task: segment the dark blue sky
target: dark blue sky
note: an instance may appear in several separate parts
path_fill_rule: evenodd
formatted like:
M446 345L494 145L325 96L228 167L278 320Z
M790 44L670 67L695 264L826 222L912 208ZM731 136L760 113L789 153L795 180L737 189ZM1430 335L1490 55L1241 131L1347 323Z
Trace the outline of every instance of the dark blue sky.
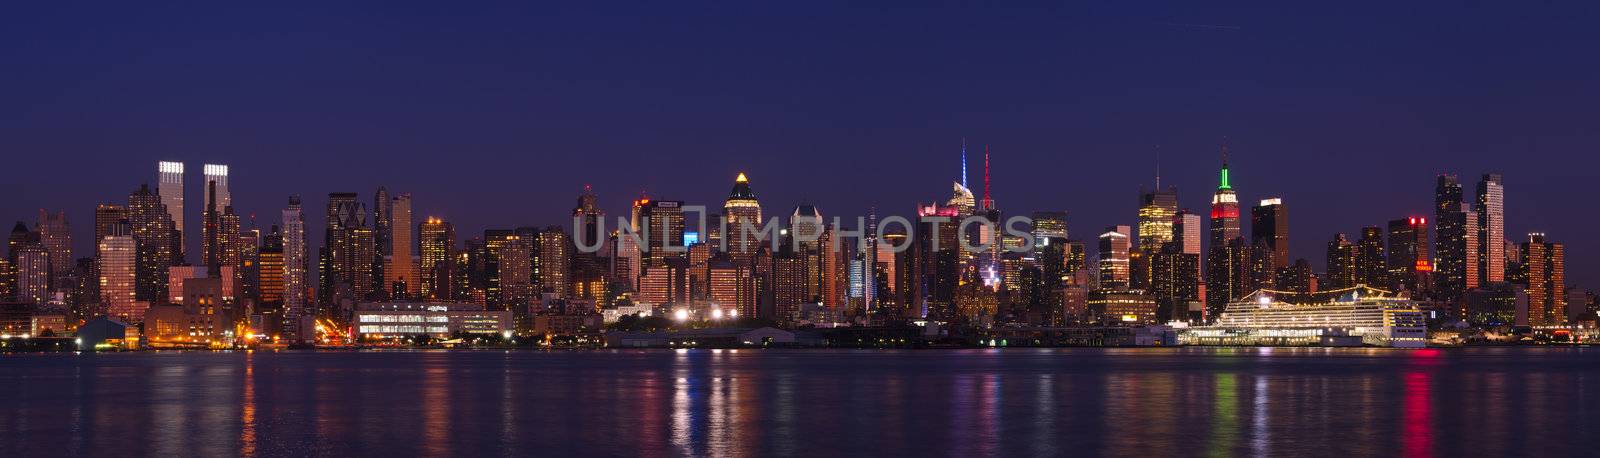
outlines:
M876 204L882 213L909 213L914 202L945 198L957 172L959 139L994 148L994 196L1005 211L1068 210L1075 238L1090 238L1106 225L1133 223L1138 186L1152 182L1154 145L1161 145L1163 182L1178 185L1183 206L1204 209L1215 180L1217 142L1226 135L1233 145L1234 184L1246 201L1281 195L1290 207L1293 254L1321 265L1330 235L1431 210L1433 176L1451 170L1470 183L1487 170L1506 174L1508 235L1538 230L1568 244L1572 284L1600 287L1594 196L1600 71L1600 14L1591 3L1273 2L1227 6L1201 2L1061 2L1030 7L965 4L864 8L829 2L642 2L381 2L345 6L220 2L186 4L22 2L0 12L0 150L8 173L0 183L0 218L34 220L37 207L68 209L80 241L88 240L94 203L122 199L142 182L154 182L154 161L173 158L191 164L190 202L200 202L199 163L230 163L235 203L244 212L275 216L289 193L305 194L317 241L327 191L358 191L367 200L377 185L415 194L417 213L455 220L464 235L489 227L563 223L582 184L592 184L610 214L625 214L627 200L645 188L658 197L718 205L737 171L747 171L767 211L786 213L802 200L816 203L826 215L855 215Z

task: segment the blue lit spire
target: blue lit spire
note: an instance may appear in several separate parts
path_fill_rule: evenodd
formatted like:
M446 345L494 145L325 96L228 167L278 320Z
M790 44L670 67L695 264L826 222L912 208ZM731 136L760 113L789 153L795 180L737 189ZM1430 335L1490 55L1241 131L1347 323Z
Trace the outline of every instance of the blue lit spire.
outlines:
M964 188L971 189L968 185L967 174L966 146L966 139L962 138L961 161L961 183Z

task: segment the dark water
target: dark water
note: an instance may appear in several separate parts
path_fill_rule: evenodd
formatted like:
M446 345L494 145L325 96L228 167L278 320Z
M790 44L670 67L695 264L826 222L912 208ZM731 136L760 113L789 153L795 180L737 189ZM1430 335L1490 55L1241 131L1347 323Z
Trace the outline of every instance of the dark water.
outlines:
M0 355L0 456L103 455L225 456L334 455L568 455L659 456L848 454L1193 456L1202 455L1593 455L1600 417L1600 349L1489 348L1409 351L1365 349L1102 349L970 351L668 351L565 352L497 351L324 353L306 352Z

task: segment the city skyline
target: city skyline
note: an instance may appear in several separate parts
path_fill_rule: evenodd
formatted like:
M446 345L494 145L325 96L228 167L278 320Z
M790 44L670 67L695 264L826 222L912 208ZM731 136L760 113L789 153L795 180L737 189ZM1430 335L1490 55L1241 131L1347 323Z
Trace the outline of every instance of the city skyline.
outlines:
M1592 82L1600 65L1577 57L1596 33L1579 15L1553 4L1400 9L1353 6L1318 10L1128 5L985 8L864 9L818 3L799 16L791 7L642 5L627 9L477 4L434 15L432 8L395 6L373 22L364 8L334 5L295 11L245 5L203 5L167 11L126 4L87 9L29 3L6 19L4 57L32 63L0 76L0 94L25 110L0 120L0 148L20 173L0 183L0 215L27 220L40 208L66 208L72 221L88 221L93 204L137 188L152 160L182 160L197 177L205 164L230 164L230 188L243 218L273 219L287 194L302 194L313 211L328 191L370 192L381 184L416 196L414 214L453 220L463 234L511 224L560 224L575 191L591 184L610 215L644 189L666 198L717 203L732 175L743 170L761 184L764 200L784 207L813 201L825 215L896 211L940 196L957 174L960 141L967 138L973 160L990 145L995 197L1004 211L1069 211L1081 231L1134 222L1130 208L1140 185L1153 186L1159 144L1163 184L1179 187L1179 207L1203 212L1214 185L1215 144L1228 137L1243 204L1280 196L1295 209L1292 256L1313 259L1331 234L1434 212L1430 184L1438 173L1457 173L1470 188L1485 171L1506 176L1508 237L1541 231L1569 244L1576 284L1600 283L1600 273L1584 261L1600 255L1600 240L1584 240L1600 216L1567 210L1584 194L1600 138L1586 124L1596 116ZM203 209L200 182L190 180L185 210L192 227ZM526 195L509 219L490 200Z

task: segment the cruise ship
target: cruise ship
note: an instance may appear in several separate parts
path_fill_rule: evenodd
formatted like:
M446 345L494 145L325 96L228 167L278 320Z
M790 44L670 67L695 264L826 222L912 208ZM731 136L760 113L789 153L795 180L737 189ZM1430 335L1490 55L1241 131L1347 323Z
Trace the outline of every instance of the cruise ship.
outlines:
M1375 346L1405 348L1421 348L1425 346L1426 332L1426 317L1416 302L1386 291L1361 285L1356 287L1312 293L1260 290L1228 304L1219 318L1212 325L1191 327L1180 330L1179 342L1188 345L1255 346Z

